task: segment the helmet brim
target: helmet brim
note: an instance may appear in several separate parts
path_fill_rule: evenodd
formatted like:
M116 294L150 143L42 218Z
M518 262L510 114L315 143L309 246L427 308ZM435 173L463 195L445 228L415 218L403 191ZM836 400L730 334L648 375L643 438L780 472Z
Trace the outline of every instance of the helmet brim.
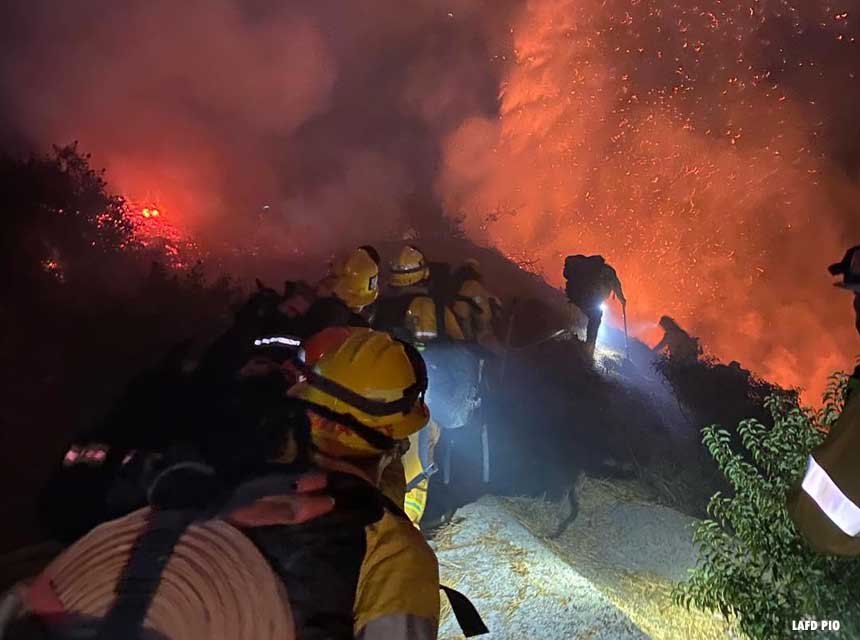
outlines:
M422 268L407 272L401 271L392 271L389 280L389 285L396 288L403 288L419 284L429 278L429 268L425 266Z
M394 432L389 435L397 440L405 438L421 429L429 422L430 416L429 407L423 402L418 402L409 413L376 418L367 415L339 401L332 396L322 391L305 381L295 384L288 390L287 395L292 398L306 402L312 407L318 406L324 409L342 412L371 428L377 428L383 425L392 427ZM356 433L345 439L344 445L351 441L356 445L354 449L365 453L376 451L373 447L366 443Z

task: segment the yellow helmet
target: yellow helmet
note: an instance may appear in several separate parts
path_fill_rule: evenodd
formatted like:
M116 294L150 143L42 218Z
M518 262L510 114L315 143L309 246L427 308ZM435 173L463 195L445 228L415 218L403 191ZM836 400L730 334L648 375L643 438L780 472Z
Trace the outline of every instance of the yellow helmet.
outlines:
M405 245L401 251L396 260L391 263L391 285L395 287L407 287L421 282L429 277L429 268L422 252L413 245Z
M379 264L378 255L372 247L365 246L357 249L347 256L335 260L332 264L329 275L320 283L320 294L325 295L332 295L340 299L352 310L358 311L371 304L376 300L379 290Z
M325 329L309 340L306 347L306 354L319 353L317 362L306 362L300 366L304 379L289 390L288 395L306 402L319 419L312 421L312 436L314 443L322 452L332 455L357 457L375 455L393 447L396 442L420 430L429 421L429 411L423 399L427 386L426 371L423 360L414 347L395 340L386 333L364 328L339 328ZM315 349L314 344L326 345L321 349Z

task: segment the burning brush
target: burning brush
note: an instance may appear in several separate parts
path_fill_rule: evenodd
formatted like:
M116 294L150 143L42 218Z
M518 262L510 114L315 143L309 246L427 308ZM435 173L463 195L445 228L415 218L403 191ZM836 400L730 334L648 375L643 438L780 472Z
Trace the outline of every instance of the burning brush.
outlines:
M145 204L137 201L129 200L127 204L127 211L134 230L134 238L143 247L161 249L169 259L169 266L176 268L182 268L192 263L194 258L198 253L197 247L172 220L169 210L160 204L150 203Z

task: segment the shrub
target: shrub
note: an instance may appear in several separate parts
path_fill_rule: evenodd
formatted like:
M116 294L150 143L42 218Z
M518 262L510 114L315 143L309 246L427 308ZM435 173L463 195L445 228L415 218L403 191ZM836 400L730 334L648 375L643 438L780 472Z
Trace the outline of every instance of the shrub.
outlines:
M37 529L36 497L76 432L98 427L108 410L124 397L124 388L134 376L160 363L177 345L193 339L198 349L216 336L232 318L231 304L240 295L234 283L226 278L208 283L200 265L189 269L165 268L158 263L173 264L170 256L137 244L124 200L109 193L102 172L91 169L88 158L72 146L55 148L51 154L21 159L0 156L0 213L5 227L0 237L0 272L7 276L0 285L0 380L4 444L0 449L0 485L11 488L0 502L0 521L11 523L0 532L0 552L38 540L45 532ZM145 404L157 407L165 400L154 392ZM129 411L141 423L149 412ZM77 509L75 501L69 501L69 509Z
M107 193L103 172L92 170L87 155L81 155L75 145L54 148L52 154L20 159L0 155L0 214L3 218L4 232L0 237L0 261L6 273L12 275L0 287L4 294L26 295L42 289L57 280L93 279L103 273L105 260L115 260L132 242L132 224L127 218L123 199Z
M860 608L857 604L860 591L860 559L823 556L816 553L803 541L790 518L786 506L787 493L805 471L808 455L820 442L843 408L847 376L841 373L831 376L822 409L815 413L802 409L788 397L770 396L765 404L773 419L773 427L769 429L756 420L744 420L737 429L746 455L733 450L730 432L713 426L703 430L703 442L732 487L734 495L729 497L718 493L710 500L708 511L711 517L700 524L693 539L700 545L700 562L687 581L676 588L674 595L676 603L719 613L750 637L759 640L783 639L802 635L792 631L792 621L804 619L840 619L842 627L839 637L860 637Z
M696 425L707 424L734 425L744 418L752 418L769 426L772 417L764 406L765 399L771 396L781 396L791 400L797 397L797 391L783 389L757 377L748 370L744 369L736 361L726 365L711 357L707 356L694 361L680 360L662 355L654 364L654 368L669 384L685 411L690 413L690 417Z

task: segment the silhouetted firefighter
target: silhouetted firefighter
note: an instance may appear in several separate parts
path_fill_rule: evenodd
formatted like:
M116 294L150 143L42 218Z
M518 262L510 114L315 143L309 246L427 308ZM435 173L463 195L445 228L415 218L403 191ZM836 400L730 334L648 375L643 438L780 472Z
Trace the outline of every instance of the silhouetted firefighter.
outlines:
M569 301L578 307L588 318L586 337L586 346L589 356L593 356L603 313L602 305L613 293L625 308L626 302L617 273L600 255L589 256L581 255L574 255L566 257L563 274L567 282L566 293Z

